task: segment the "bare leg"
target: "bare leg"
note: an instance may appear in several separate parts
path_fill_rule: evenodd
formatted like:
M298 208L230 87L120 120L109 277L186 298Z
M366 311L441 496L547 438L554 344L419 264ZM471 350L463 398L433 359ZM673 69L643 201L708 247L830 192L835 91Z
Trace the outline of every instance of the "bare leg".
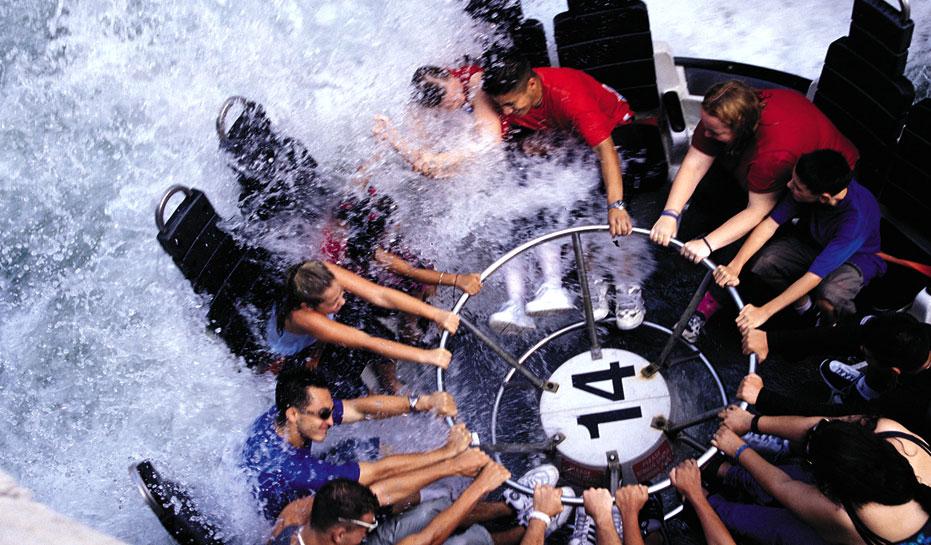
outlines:
M548 242L537 247L536 252L543 274L544 283L556 287L562 286L561 245L553 242Z

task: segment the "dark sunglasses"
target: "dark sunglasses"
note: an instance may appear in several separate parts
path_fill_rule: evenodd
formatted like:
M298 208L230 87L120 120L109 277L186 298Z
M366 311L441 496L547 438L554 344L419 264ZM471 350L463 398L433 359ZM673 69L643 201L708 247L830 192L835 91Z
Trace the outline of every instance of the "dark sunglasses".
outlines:
M370 523L361 520L339 517L338 520L358 526L366 529L366 533L369 533L378 527L378 522L376 519L374 522Z
M305 412L303 413L318 417L322 420L328 420L332 416L333 412L333 407L324 407L315 413L311 412Z

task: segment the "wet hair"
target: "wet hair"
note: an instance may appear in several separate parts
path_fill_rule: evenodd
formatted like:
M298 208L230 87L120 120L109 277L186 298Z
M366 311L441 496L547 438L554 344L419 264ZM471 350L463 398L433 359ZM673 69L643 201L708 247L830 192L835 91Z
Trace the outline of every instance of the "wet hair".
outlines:
M525 89L530 78L535 75L528 60L522 56L512 51L490 51L483 56L483 78L482 89L491 96L501 96L516 91L521 91Z
M852 179L852 173L846 159L839 152L829 149L820 149L801 156L795 166L795 171L800 182L812 193L816 195L827 194L834 195L846 188Z
M740 153L746 145L754 136L763 110L764 104L757 91L744 83L736 80L730 80L712 86L705 95L701 107L708 114L719 119L728 126L734 134L734 138L727 146L726 152L733 154Z
M282 295L276 307L276 326L279 334L283 332L285 321L292 311L297 310L302 303L313 309L323 301L323 293L330 286L334 279L333 275L323 262L318 260L307 260L292 266L288 269Z
M428 108L434 108L439 106L445 96L445 88L430 79L444 80L452 76L446 68L429 65L425 65L420 67L415 71L411 81L413 87L412 94L412 100L422 106Z
M862 346L875 358L877 364L885 368L895 367L906 373L916 372L927 362L931 348L931 326L920 322L909 314L903 312L879 314L871 319L863 326Z
M316 492L310 515L310 525L313 530L323 532L338 524L347 524L340 518L357 520L369 513L375 513L379 506L377 498L369 487L348 479L335 479L328 482Z
M302 412L311 401L307 391L309 387L329 389L329 385L323 376L312 370L302 366L287 368L278 375L275 392L276 416L276 425L283 426L286 422L286 410L293 407Z
M931 515L931 488L919 482L910 463L890 442L859 424L841 421L823 421L810 431L807 440L807 456L812 465L812 473L818 487L831 500L843 505L850 512L857 507L874 502L885 505L901 505L913 500L917 500L925 511ZM879 539L876 543L889 543L855 522L861 535L870 534Z

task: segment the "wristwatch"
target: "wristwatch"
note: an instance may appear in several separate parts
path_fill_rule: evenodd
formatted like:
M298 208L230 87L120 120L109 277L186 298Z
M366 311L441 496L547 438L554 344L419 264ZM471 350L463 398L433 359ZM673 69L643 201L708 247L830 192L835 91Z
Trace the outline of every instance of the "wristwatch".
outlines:
M619 199L610 204L608 207L610 209L612 208L622 210L627 210L627 204L623 199Z

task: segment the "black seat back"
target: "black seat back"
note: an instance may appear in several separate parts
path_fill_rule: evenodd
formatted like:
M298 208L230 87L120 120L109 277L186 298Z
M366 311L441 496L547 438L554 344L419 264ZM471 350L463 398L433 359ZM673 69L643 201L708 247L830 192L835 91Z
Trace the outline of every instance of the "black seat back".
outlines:
M157 238L161 246L191 283L195 291L208 297L211 302L208 314L209 326L223 338L233 352L245 358L248 364L261 366L271 359L252 327L256 317L248 315L247 308L269 309L275 293L274 276L275 265L269 254L263 250L246 246L220 227L221 218L202 191L181 186L173 186L166 191L156 212ZM164 220L165 209L171 196L180 192L186 196L168 220Z
M913 106L908 115L907 122L897 146L888 181L880 195L880 200L894 216L912 226L927 239L931 241L931 99L924 99Z
M166 479L156 470L149 459L132 465L129 469L130 476L148 506L156 515L163 526L176 542L182 545L232 545L233 540L226 538L221 530L222 525L208 517L199 510L185 486Z
M600 81L619 91L630 103L634 110L642 112L659 108L659 103L650 26L646 5L640 0L591 1L571 2L569 11L555 15L554 21L554 33L560 65L586 71Z
M858 179L876 194L880 193L909 108L914 98L914 86L902 73L913 30L913 23L882 0L855 0L850 35L831 43L813 101L859 149L861 157L858 167Z

